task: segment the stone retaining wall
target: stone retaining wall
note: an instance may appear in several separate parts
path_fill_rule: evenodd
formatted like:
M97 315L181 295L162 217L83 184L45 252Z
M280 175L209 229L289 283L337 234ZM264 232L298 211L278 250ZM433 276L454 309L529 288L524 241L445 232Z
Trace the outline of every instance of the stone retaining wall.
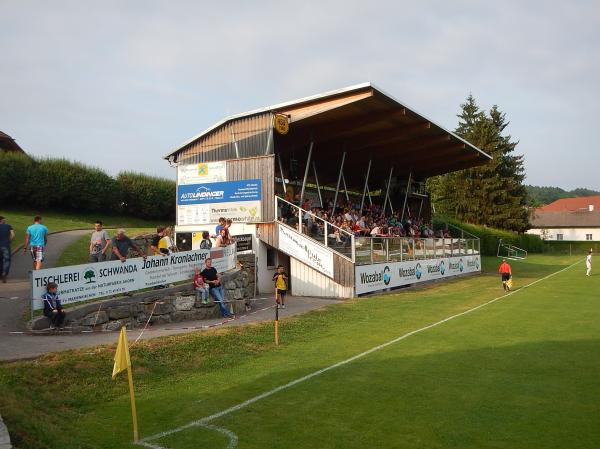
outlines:
M158 324L215 318L221 316L219 307L211 297L206 305L195 299L195 292L190 283L170 288L141 293L130 297L121 297L82 305L66 309L67 315L65 325L70 326L76 332L91 330L117 330L125 324L128 328L143 327L150 317L150 324ZM221 274L221 279L228 305L237 315L252 306L250 299L254 298L255 282L255 262L254 255L238 255L238 268ZM34 319L31 323L31 329L35 330L48 329L50 322L45 316Z

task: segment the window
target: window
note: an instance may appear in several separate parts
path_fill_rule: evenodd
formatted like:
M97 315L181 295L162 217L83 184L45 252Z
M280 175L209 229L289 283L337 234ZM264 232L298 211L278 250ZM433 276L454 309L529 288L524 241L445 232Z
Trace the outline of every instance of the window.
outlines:
M273 248L269 247L267 249L267 261L266 263L268 268L272 268L276 266L276 260L277 250Z
M592 239L592 234L586 234L586 240L591 241Z
M558 240L562 241L563 239L563 234L557 234L556 236L556 240Z

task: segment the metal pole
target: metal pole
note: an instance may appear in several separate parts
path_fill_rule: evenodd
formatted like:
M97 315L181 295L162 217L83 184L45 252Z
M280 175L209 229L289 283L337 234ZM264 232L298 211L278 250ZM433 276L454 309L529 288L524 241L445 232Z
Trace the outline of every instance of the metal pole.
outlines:
M314 144L314 141L311 141L306 165L305 170L301 191L300 202L300 207L303 203L305 188L311 160L312 152Z
M345 176L342 171L342 178L344 189L345 194L347 202L349 202L349 198L347 190L346 179L345 181Z
M313 167L314 175L316 183L317 190L319 198L320 206L321 208L325 207L323 205L323 201L321 191L317 174L315 162L313 161L312 163Z
M344 163L345 161L346 153L344 150L342 157L341 165L337 183L336 190L334 198L333 208L331 213L334 214L337 203L337 199L340 185L343 172Z
M386 186L386 193L384 201L383 210L383 214L385 215L386 206L389 199L389 192L391 183L391 179L393 171L393 167L394 166L390 167L390 172ZM391 200L390 202L390 207L391 205Z
M423 205L423 199L421 199L418 215L418 218L420 218Z
M284 194L287 193L287 189L286 187L285 180L283 172L281 158L279 153L278 156L278 161L280 170L280 174L283 187Z
M359 215L362 216L363 206L364 208L364 202L367 190L367 186L369 178L372 160L370 158L369 160L365 183L362 196L360 210Z
M407 202L408 194L410 187L412 172L409 172L409 175L406 190L405 195L402 212L401 219L402 222L403 220Z
M235 133L234 132L232 127L231 132L235 149L236 157L238 160L239 158L239 150L237 142L235 137Z
M270 153L270 147L272 139L273 133L273 129L272 127L269 131L268 138L264 154L267 155Z

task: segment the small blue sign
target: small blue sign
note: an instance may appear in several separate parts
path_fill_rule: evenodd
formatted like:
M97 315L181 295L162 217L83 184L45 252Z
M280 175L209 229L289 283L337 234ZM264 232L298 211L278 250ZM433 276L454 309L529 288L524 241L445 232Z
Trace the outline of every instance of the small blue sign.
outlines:
M177 189L177 205L189 205L206 204L228 202L254 201L261 200L261 179L252 179L250 180L232 181L201 184L180 185Z

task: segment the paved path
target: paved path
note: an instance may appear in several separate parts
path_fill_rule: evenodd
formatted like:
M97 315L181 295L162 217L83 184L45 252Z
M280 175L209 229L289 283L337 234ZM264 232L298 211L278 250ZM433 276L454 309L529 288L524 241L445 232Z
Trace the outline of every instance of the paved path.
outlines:
M0 333L26 330L23 321L23 315L30 296L29 272L32 268L32 260L29 253L24 254L21 249L12 256L11 270L6 284L0 283ZM48 244L44 268L54 267L57 263L60 256L68 246L85 234L91 234L92 230L75 230L48 235Z
M14 360L32 358L48 353L80 348L92 347L104 344L113 344L117 342L118 332L101 332L74 334L62 332L58 334L45 335L19 334L6 334L0 335L0 360ZM140 339L144 339L204 330L220 326L239 326L254 322L269 321L274 319L273 297L260 298L253 302L253 309L248 313L239 315L237 319L225 321L217 319L177 323L149 327L142 335ZM297 297L288 297L286 301L286 309L280 309L279 314L280 318L300 314L342 301L338 300ZM141 329L130 330L128 338L131 344L136 340L142 331ZM285 341L285 326L280 326L281 341Z
M0 449L11 449L12 447L10 440L10 437L7 429L3 422L1 415L0 418Z

